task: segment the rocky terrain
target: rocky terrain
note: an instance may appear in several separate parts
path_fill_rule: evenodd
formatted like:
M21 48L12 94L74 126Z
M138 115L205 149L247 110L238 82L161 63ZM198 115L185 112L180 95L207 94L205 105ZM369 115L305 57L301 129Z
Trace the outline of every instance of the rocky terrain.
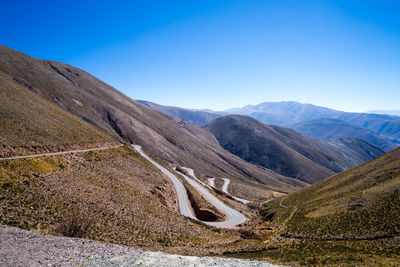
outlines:
M87 239L49 236L27 231L12 227L0 225L0 266L105 266L194 266L200 267L203 266L262 266L269 267L278 266L261 261L210 257L201 257L185 256L155 252L98 242Z

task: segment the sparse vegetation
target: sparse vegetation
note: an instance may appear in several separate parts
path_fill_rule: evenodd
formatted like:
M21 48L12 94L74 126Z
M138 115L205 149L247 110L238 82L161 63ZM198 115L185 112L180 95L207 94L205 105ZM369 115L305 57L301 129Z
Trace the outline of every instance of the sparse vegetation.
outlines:
M252 249L261 245L260 241L245 241L238 232L221 230L184 218L176 211L175 194L173 189L160 172L128 146L101 151L90 152L79 155L69 155L0 161L0 223L49 234L82 237L119 244L195 255L220 254L227 251L241 251L247 248ZM154 194L155 188L163 188L158 193Z
M377 159L323 181L310 187L274 200L268 203L259 211L264 220L263 225L274 230L264 237L270 249L260 253L252 254L234 255L259 259L266 259L290 264L313 265L398 265L400 261L400 215L399 211L400 203L400 148Z

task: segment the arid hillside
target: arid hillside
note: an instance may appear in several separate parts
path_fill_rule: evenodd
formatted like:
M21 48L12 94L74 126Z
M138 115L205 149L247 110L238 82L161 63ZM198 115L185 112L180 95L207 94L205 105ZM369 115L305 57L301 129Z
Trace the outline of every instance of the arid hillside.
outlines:
M40 96L17 83L1 71L0 74L0 157L31 154L48 151L69 150L76 148L98 147L110 143L117 144L120 140L107 134L96 127L54 104L44 99Z
M262 253L250 258L265 259L273 259L290 264L317 265L372 265L377 266L398 265L400 261L400 215L399 211L400 203L400 149L396 149L376 159L301 190L283 197L278 198L264 205L260 210L260 214L264 219L264 226L273 229L268 239L269 246L277 249Z
M291 178L285 177L267 169L255 166L224 150L209 132L180 120L153 110L131 99L120 92L84 71L62 63L32 58L22 53L2 46L0 50L0 72L9 78L8 82L16 83L57 105L61 108L79 117L107 133L115 139L130 143L138 143L152 153L167 161L194 169L202 176L228 177L234 180L233 186L246 197L267 197L266 193L262 193L258 190L252 190L252 188L289 192L306 185L306 184Z

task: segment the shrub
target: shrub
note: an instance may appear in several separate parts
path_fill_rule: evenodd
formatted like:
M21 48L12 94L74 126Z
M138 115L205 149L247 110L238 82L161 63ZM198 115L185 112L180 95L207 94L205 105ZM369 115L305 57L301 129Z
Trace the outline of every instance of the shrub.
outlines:
M56 231L64 236L71 237L85 237L89 232L92 222L88 219L86 218L78 212L71 212L67 217L66 215L66 219L59 224L56 229Z

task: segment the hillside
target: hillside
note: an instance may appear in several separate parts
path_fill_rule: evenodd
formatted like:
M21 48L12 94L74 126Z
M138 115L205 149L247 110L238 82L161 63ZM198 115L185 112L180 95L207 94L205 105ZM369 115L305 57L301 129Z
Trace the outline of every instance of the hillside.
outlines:
M81 119L64 110L58 106L44 99L13 80L2 72L0 72L0 157L30 154L47 151L55 151L76 148L83 148L101 146L110 143L119 143L120 139L111 137L97 128Z
M396 149L372 161L327 179L319 183L282 198L273 201L264 208L264 212L272 212L277 215L274 220L277 224L283 220L288 219L284 229L285 235L322 239L371 239L395 236L400 235L400 214L398 210L400 203L400 149ZM290 218L285 218L285 211L296 208L296 212Z
M368 129L381 137L385 138L395 144L400 144L400 117L385 115L358 113L345 112L308 104L303 104L292 101L287 102L266 102L256 105L248 105L242 108L236 108L224 111L228 113L246 115L250 116L264 123L285 126L306 121L320 119L324 118L329 119L338 119L363 128ZM348 137L357 137L355 136L345 136Z
M288 265L329 266L398 266L400 262L400 215L399 211L400 203L400 147L374 160L291 194L272 200L261 207L260 214L264 219L263 227L270 230L265 236L269 249L258 253L241 253L232 255L232 257L240 257L281 262Z
M193 168L203 176L231 177L235 182L234 184L245 197L265 197L265 190L291 191L305 184L251 164L229 153L219 146L213 135L202 129L175 118L153 110L133 100L86 72L63 63L33 58L14 50L1 46L0 51L0 71L14 82L19 84L42 97L88 122L117 139L123 140L130 143L138 143L150 152L169 162Z
M248 245L258 247L257 243L249 244L241 239L239 233L231 233L221 232L199 223L181 216L178 211L175 192L170 181L146 160L140 156L129 146L94 152L47 157L5 160L0 160L0 224L13 226L45 234L87 238L108 243L196 255L202 255L235 250Z
M345 139L333 141L322 141L313 139L302 135L290 129L263 124L256 120L247 116L235 115L231 115L218 118L206 124L205 128L214 134L222 147L248 161L273 170L283 175L303 180L309 183L314 183L323 179L333 174L365 162L383 154L383 151L365 142L354 139Z
M141 100L137 100L137 102L141 103L153 109L166 114L179 118L188 122L194 125L201 126L210 121L222 115L222 112L218 112L203 110L196 110L186 109L178 107L165 106L154 103L149 101Z

